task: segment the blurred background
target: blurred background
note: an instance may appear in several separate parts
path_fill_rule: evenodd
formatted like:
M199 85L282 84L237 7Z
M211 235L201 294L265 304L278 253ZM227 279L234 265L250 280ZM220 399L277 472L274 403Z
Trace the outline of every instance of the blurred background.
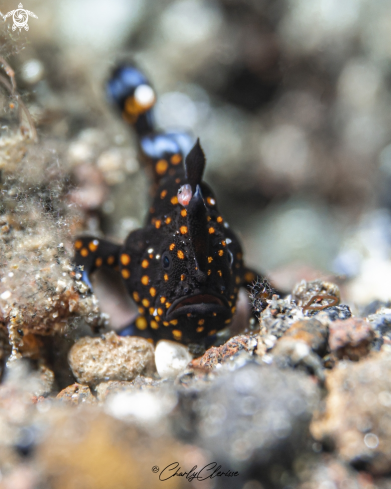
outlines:
M299 279L329 278L341 285L343 301L362 306L374 299L391 299L391 194L391 2L363 0L52 0L25 0L24 7L39 16L29 19L29 31L12 31L12 17L0 24L1 53L15 70L19 90L36 123L41 143L59 152L58 163L69 176L69 203L83 210L84 227L121 240L142 223L148 206L148 185L143 169L139 167L134 136L115 114L105 98L105 80L119 59L134 57L159 93L155 116L161 129L185 128L200 138L207 157L206 181L214 188L222 214L241 237L248 264L268 274L279 287L290 289ZM17 8L17 0L0 2L2 14ZM4 105L2 120L12 116Z

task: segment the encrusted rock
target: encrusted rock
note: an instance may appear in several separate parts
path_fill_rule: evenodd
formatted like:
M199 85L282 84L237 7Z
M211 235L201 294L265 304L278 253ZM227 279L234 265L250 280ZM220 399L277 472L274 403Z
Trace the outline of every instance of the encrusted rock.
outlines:
M253 353L257 346L257 338L250 336L241 335L232 338L227 342L219 347L213 347L207 350L203 356L192 361L190 365L196 368L213 369L219 364L223 363L235 356L241 352Z
M369 323L363 319L357 318L352 318L345 320L338 320L330 323L329 329L330 333L329 338L329 345L330 349L339 359L344 358L357 361L361 357L366 355L369 351L370 344L374 337L374 332Z
M305 342L298 340L287 340L278 344L273 351L273 360L276 365L281 368L297 368L314 375L318 378L320 382L324 381L323 365L319 357L311 351L310 347Z
M296 322L286 331L284 335L279 341L279 344L287 340L295 340L304 342L311 350L322 355L325 353L327 344L328 334L328 328L324 326L321 322L316 319L312 318L310 319L304 319Z
M68 357L71 368L75 376L80 383L95 385L103 381L113 380L126 381L131 381L138 375L150 375L155 371L153 346L147 340L137 337L119 337L113 331L98 338L88 337L84 337L75 343L71 349Z
M79 384L78 383L74 383L61 391L56 398L61 401L71 405L77 405L85 403L95 403L96 399L91 392L90 388L88 386Z
M155 350L155 362L157 371L161 378L175 378L179 373L185 369L188 364L193 358L187 347L175 342L166 340L162 340L157 343Z
M73 321L86 322L93 327L103 326L107 320L101 313L94 295L84 295L88 288L83 284L74 280L70 257L66 252L65 243L68 237L65 230L72 226L71 215L67 224L43 212L41 202L31 195L27 203L21 196L18 200L11 189L8 193L5 189L2 202L4 207L13 210L2 214L0 230L0 253L3 264L3 272L0 287L0 321L8 328L9 341L13 349L12 359L22 355L32 357L37 350L37 343L23 338L29 335L51 335L64 332ZM45 190L44 194L36 196L43 201L58 195ZM27 351L30 345L33 352Z
M314 374L322 381L324 380L323 367L320 357L326 353L328 334L328 327L315 319L311 318L298 321L292 325L278 341L275 347L272 351L273 356L278 366L285 368L289 367L294 368L299 367Z
M340 292L337 285L326 281L318 280L308 282L303 280L294 287L292 294L293 299L305 310L312 311L321 310L327 307L338 305L340 301Z
M278 299L274 298L269 301L268 307L261 313L260 320L260 335L272 335L278 338L284 334L287 329L296 321L303 318L303 311L288 299Z
M359 362L341 362L327 375L326 386L329 393L326 399L325 410L312 425L312 433L319 440L331 438L335 445L338 454L346 461L361 468L365 468L375 474L382 474L389 473L391 458L391 355L385 352L374 353Z

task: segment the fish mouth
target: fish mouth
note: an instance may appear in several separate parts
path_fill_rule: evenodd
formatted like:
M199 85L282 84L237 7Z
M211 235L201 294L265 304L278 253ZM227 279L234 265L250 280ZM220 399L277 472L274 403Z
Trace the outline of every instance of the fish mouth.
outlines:
M174 301L167 311L167 319L174 319L180 316L189 314L193 315L202 316L215 313L216 314L229 317L232 314L227 301L224 297L219 297L211 293L198 293L191 296L182 297Z

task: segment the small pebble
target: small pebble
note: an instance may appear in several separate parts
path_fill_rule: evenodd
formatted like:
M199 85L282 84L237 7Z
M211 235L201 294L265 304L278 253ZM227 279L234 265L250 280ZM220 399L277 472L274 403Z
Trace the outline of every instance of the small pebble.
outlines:
M151 375L155 369L154 365L153 346L144 339L137 337L119 337L113 331L99 338L84 337L77 341L70 350L68 357L70 366L77 380L83 384L95 385L101 382L110 380L131 381L138 375Z
M162 340L157 343L155 351L155 361L158 374L163 378L172 378L177 376L181 371L185 369L188 364L192 359L192 357L188 350L188 348L180 344L166 340Z

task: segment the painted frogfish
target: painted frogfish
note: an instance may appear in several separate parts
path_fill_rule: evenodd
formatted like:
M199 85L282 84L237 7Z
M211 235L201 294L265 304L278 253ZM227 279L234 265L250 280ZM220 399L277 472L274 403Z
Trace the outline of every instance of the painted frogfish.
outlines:
M116 269L124 282L127 290L137 305L139 314L132 324L124 328L120 334L142 336L157 341L161 339L174 340L185 344L202 343L230 324L235 313L239 289L252 283L258 275L244 265L241 244L220 213L212 190L203 180L206 159L199 140L195 141L189 134L178 132L159 132L155 129L153 110L156 98L154 90L145 76L134 65L126 64L116 68L108 82L107 89L109 97L121 114L125 122L131 125L137 134L141 154L152 176L153 184L153 201L144 227L131 232L122 246L93 236L79 236L75 242L75 263L82 270L85 281L89 284L89 275L99 268L107 267Z

